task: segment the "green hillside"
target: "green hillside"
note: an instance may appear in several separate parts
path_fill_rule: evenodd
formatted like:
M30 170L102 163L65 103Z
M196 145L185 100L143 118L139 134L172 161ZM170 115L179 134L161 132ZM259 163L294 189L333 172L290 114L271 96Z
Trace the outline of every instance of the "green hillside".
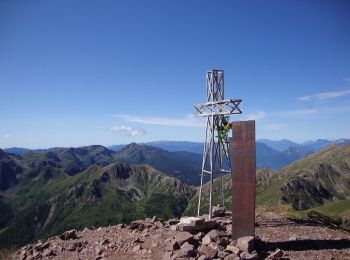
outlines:
M72 228L82 228L86 226L104 226L119 223L127 223L136 219L142 219L156 215L164 218L179 217L187 206L188 201L194 192L193 188L174 178L164 175L150 166L142 165L130 165L119 163L115 163L104 167L94 165L82 172L70 177L56 180L44 185L35 185L32 189L24 191L20 186L16 197L1 198L0 208L8 210L7 218L1 217L0 222L7 223L0 231L0 240L3 241L2 246L8 246L14 244L23 244L37 239L51 236Z
M280 171L258 169L256 175L256 206L269 209L279 208L297 211L301 213L306 212L310 209L314 209L325 215L332 217L343 218L349 215L350 207L349 203L350 193L350 145L332 146L320 152L310 155L305 158L291 164ZM230 205L231 201L231 180L230 176L224 176L225 200L226 205ZM198 201L198 190L196 195L192 198L185 212L186 215L195 215ZM218 204L220 195L219 186L220 180L215 178L214 183L213 205ZM202 202L201 213L207 213L208 209L208 196L204 196ZM208 195L209 186L207 183L204 187L203 193Z

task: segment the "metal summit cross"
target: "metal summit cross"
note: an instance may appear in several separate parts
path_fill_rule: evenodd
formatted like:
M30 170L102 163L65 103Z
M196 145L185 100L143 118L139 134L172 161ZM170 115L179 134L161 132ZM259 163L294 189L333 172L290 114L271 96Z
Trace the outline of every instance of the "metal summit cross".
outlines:
M203 184L203 178L205 174L210 174L209 193L209 220L212 216L213 190L213 175L217 172L220 176L220 187L221 205L224 206L224 196L223 173L230 173L230 158L228 152L228 140L227 140L229 128L229 115L234 114L241 114L242 112L239 106L243 100L239 99L224 99L224 70L210 70L206 72L206 92L207 98L206 103L195 105L196 115L197 116L207 117L206 128L206 136L204 144L201 177L201 183L199 193L198 210L197 214L200 215L201 204ZM224 169L225 165L228 169Z

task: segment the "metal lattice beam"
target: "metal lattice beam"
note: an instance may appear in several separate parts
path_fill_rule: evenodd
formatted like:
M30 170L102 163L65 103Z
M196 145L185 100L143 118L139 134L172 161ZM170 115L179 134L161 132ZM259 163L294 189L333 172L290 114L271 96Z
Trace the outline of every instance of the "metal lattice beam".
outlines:
M206 95L207 93L206 103L195 105L195 116L207 117L205 140L203 150L203 157L201 175L201 183L199 193L198 209L197 214L200 215L203 184L203 179L204 175L209 174L210 178L209 189L209 219L212 215L213 191L213 180L214 174L219 174L220 178L220 197L221 205L224 205L224 197L223 174L230 172L230 158L228 152L228 140L221 138L219 131L224 119L231 114L241 114L242 112L240 106L243 100L239 99L224 99L224 74L223 70L209 70L206 74ZM224 165L228 166L228 170L223 168Z

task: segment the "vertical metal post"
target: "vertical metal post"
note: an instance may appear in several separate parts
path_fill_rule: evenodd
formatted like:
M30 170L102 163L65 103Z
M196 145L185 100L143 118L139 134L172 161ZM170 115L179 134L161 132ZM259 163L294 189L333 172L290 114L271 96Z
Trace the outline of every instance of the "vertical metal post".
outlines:
M256 154L255 131L255 123L254 119L249 121L240 121L232 123L232 127L233 137L230 144L230 153L232 165L231 164L232 170L232 238L236 239L243 236L254 236L255 230L255 189L256 167Z

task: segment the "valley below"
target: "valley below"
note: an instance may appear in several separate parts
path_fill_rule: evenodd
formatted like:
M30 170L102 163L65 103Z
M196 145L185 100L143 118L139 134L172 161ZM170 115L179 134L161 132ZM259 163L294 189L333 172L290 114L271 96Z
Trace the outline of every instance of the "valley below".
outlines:
M175 234L164 223L168 219L186 216L195 216L198 199L198 184L202 155L191 151L167 150L149 145L132 143L114 151L99 145L74 148L54 148L43 151L27 151L18 155L0 150L0 250L3 257L19 247L40 240L54 239L67 230L76 229L82 238L74 242L91 241L92 245L100 243L101 237L107 237L111 241L115 241L115 232L124 239L134 240L144 233L126 228L119 228L115 231L117 224L130 225L133 221L156 217L162 219L163 224L148 234L152 237L159 232L169 237L160 236L158 243L163 243L152 249L152 245L144 241L145 249L151 251L145 259L162 259L149 256L165 254L159 248L166 247L165 240ZM305 153L298 159L280 169L258 168L256 175L256 232L263 246L257 250L260 255L266 257L278 248L284 251L284 257L295 259L331 259L327 256L333 256L338 259L349 257L348 246L344 246L349 238L346 230L350 230L350 144L330 145L320 151ZM131 259L140 259L131 246L123 247L124 241L119 249L117 245L105 250L105 256L116 257L116 253ZM230 210L231 196L231 179L229 175L223 175L226 210ZM70 240L60 246L65 249L55 256L59 259L73 258L78 251L70 249ZM213 205L219 204L219 177L214 182ZM208 212L208 196L203 196L201 215ZM203 194L208 194L208 184L203 187ZM302 241L308 242L309 246L304 249ZM102 233L98 231L98 227L104 227ZM94 255L92 251L86 255Z

